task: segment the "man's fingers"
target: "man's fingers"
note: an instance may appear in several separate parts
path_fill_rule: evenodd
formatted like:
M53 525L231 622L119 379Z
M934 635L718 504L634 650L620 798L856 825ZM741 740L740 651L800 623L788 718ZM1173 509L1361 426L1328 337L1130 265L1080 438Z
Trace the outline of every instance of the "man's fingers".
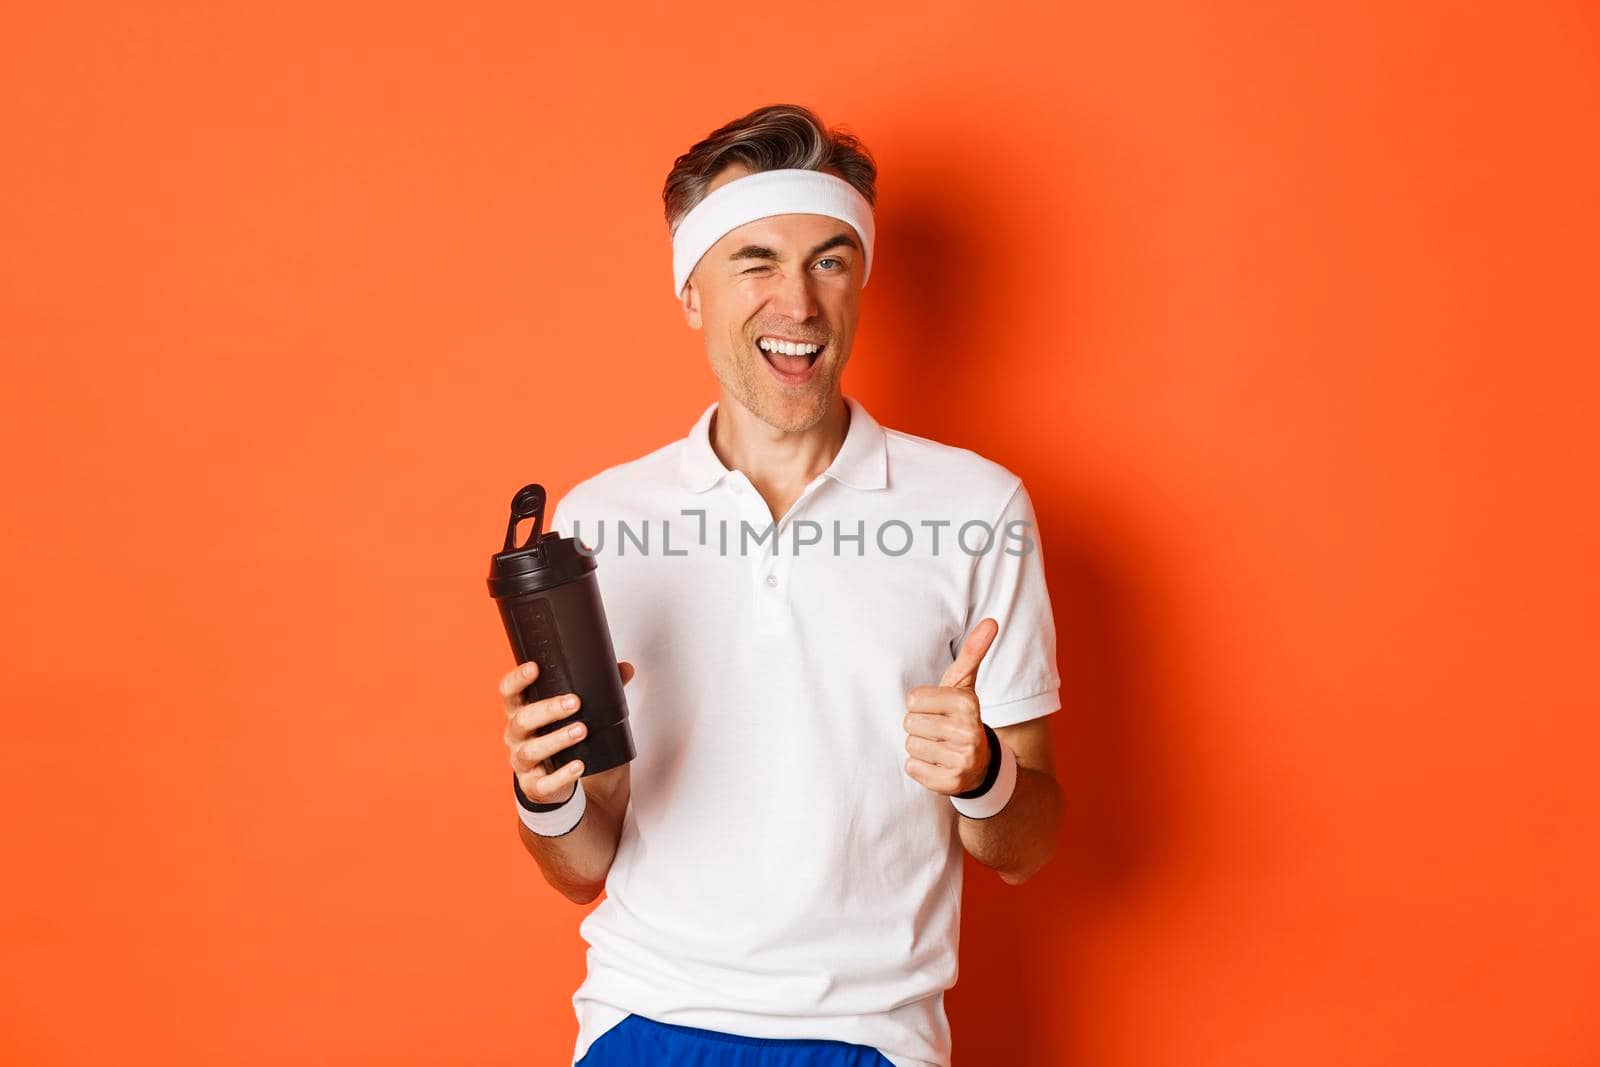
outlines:
M982 660L989 649L998 631L998 623L992 618L985 618L979 622L967 636L955 660L946 670L940 682L940 686L952 686L970 689L974 687L976 675Z
M514 668L500 679L498 687L506 714L510 716L523 707L522 693L537 679L539 671L537 662L529 661ZM622 682L625 686L636 675L636 669L629 661L619 661L618 665Z
M581 776L583 767L581 761L570 761L555 772L546 775L535 770L531 775L518 771L518 781L527 797L535 803L546 803L553 802L564 794L570 795L567 787Z
M506 734L516 741L524 740L540 727L576 713L581 704L576 694L568 693L533 702L522 706L509 718Z
M957 714L967 711L976 711L978 707L975 693L966 689L944 686L918 686L908 691L906 705L908 711L936 714Z
M974 747L982 741L984 734L981 724L975 725L964 719L941 713L910 712L903 718L903 726L906 734L960 747Z
M957 782L957 777L954 771L941 765L928 762L915 756L909 756L904 764L905 771L913 779L933 791L944 793L952 792Z
M918 736L937 741L949 739L953 732L953 725L947 715L916 712L908 712L903 719L903 729L909 735Z
M537 678L538 668L537 662L531 661L518 665L500 679L498 688L502 699L505 712L509 716L515 713L523 704L521 693Z
M567 728L550 733L531 737L513 743L509 747L511 766L519 773L525 773L538 767L546 760L574 744L579 738L571 736Z
M905 745L906 750L910 756L915 757L927 763L942 767L955 767L955 754L936 741L914 735L908 735Z
M542 700L523 703L522 695L538 676L538 665L531 661L515 668L501 678L498 688L508 721L506 736L507 744L513 743L513 734L518 741L546 723L558 720L576 711L579 698L574 694L562 694ZM634 666L626 661L618 661L622 683L626 685L637 674ZM575 702L569 707L564 702L570 697Z

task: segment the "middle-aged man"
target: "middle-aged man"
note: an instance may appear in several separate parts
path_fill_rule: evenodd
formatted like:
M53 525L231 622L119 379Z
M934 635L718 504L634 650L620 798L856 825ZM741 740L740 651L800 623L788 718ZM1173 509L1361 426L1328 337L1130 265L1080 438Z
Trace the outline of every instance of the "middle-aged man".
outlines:
M573 714L560 697L521 703L538 665L522 665L500 680L521 838L550 883L578 904L607 896L582 922L588 975L572 997L579 1025L573 1063L691 1067L949 1067L952 1046L943 993L956 982L963 849L1012 885L1031 877L1051 856L1063 806L1051 764L1050 713L1059 709L1054 627L1030 499L1017 474L969 450L883 427L841 387L873 258L876 165L855 136L826 129L807 108L781 105L761 108L714 131L675 161L663 191L673 242L674 291L689 327L700 330L719 393L682 438L582 481L562 499L551 525L592 552L628 696L637 755L631 763L583 778L575 762L547 774L541 764L574 741L534 729Z

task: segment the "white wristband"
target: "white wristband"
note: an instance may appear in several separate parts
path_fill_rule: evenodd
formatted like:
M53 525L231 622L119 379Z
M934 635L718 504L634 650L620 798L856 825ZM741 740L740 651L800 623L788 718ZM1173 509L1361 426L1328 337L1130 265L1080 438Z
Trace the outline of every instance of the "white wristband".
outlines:
M520 820L529 830L538 835L548 837L561 836L569 832L579 823L586 808L586 793L580 778L575 785L573 795L558 808L546 811L532 811L525 807L520 799L514 798Z
M983 795L973 798L950 797L951 803L961 815L976 819L985 819L998 814L1008 803L1014 791L1017 779L1017 765L1014 752L1004 741L1000 741L998 755L1001 761L997 777L992 786Z

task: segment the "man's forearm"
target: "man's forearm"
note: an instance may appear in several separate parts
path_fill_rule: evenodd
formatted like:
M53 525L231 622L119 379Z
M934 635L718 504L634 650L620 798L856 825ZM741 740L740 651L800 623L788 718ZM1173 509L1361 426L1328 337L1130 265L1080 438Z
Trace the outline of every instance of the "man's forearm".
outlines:
M537 862L546 881L574 903L585 904L595 899L603 888L619 843L621 826L629 795L629 765L623 765L578 781L577 787L586 789L586 809L578 824L569 833L550 838L534 833L518 821L519 834L524 846Z
M1054 852L1062 816L1063 800L1056 778L1044 772L1018 766L1014 794L1000 813L984 820L958 816L959 832L965 849L979 862L997 871L1007 884L1019 884L1042 868Z

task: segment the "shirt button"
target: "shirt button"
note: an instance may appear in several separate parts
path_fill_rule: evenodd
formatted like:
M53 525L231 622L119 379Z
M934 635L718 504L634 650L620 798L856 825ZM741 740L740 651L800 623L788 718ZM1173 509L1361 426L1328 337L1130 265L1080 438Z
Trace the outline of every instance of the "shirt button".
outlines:
M770 574L765 577L765 582L768 587L776 587L778 583L777 575Z

